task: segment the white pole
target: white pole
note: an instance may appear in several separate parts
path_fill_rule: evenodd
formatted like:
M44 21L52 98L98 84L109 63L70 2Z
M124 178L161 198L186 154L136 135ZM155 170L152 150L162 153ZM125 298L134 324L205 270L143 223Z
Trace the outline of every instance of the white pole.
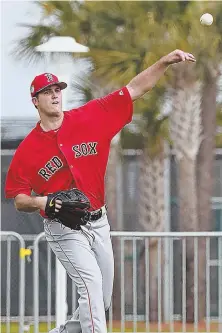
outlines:
M56 259L56 326L60 326L60 325L64 324L67 319L68 306L67 305L67 276L65 268L62 265L58 259Z

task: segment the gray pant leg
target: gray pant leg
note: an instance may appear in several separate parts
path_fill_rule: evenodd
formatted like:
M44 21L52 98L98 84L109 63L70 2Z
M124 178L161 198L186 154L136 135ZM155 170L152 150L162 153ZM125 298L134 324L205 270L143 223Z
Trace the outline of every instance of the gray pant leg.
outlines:
M93 233L95 237L92 248L101 271L103 283L103 292L104 306L106 311L108 310L111 304L112 294L113 289L114 271L114 263L113 252L110 234L110 226L107 219L106 214L103 219L97 223L93 224L92 227Z
M114 261L112 244L110 234L110 226L108 222L107 215L104 215L101 219L93 223L87 225L82 228L87 237L93 238L92 249L94 253L102 275L103 298L104 302L105 311L107 311L111 305L112 293L113 289L114 271ZM73 315L72 320L78 319L78 308Z
M81 328L80 323L79 321L74 321L70 320L66 322L65 325L61 325L60 327L55 328L49 331L51 332L48 333L80 333L82 332Z
M68 228L61 226L57 221L49 224L45 223L45 233L50 246L57 257L65 268L68 274L75 283L80 296L79 301L79 317L83 333L107 333L105 314L103 296L103 287L101 271L99 267L94 253L91 248L90 240L80 231L74 231ZM68 329L69 324L66 325Z

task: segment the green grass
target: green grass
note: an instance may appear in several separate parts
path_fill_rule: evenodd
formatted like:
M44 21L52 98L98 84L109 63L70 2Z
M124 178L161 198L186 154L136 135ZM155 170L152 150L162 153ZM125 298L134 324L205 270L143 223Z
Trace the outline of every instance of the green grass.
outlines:
M19 333L19 324L17 323L11 322L7 332L7 327L6 323L2 323L1 326L1 333ZM48 330L47 323L40 323L39 326L39 333L44 333L48 332ZM23 332L34 333L34 325L32 324L33 325L29 325L29 329L26 331ZM55 323L50 324L52 325L50 329L49 330L55 327Z
M17 323L10 323L10 325L7 332L7 328L5 323L1 323L1 328L0 332L3 333L19 333L19 324ZM55 327L55 323L51 323L51 329L50 327L48 331L47 323L40 323L39 326L39 333L48 333L49 330L54 328ZM30 333L34 333L34 325L29 325L29 329L26 331L24 332ZM119 332L119 329L113 329L113 332ZM127 330L124 332L129 332L132 330Z
M0 328L1 326L1 333L19 333L19 324L14 322L11 322L8 326L8 331L6 323L1 323ZM54 322L51 323L51 327L47 328L47 323L43 322L39 323L39 333L48 333L51 328L52 330L55 326ZM211 323L210 332L219 332L219 323ZM121 332L120 325L121 327L120 322L113 322L114 326L112 332ZM126 327L124 332L134 332L132 322L128 322L127 324L126 322ZM174 323L174 332L183 332L182 328L181 323ZM138 323L137 328L137 332L145 332L146 330L144 323ZM159 332L157 322L156 324L151 323L150 326L150 332ZM162 332L171 332L169 324L163 324L162 327ZM192 333L196 330L194 330L194 325L190 324L187 324L186 331ZM206 332L206 328L204 323L198 327L199 331L197 332ZM29 325L29 329L23 332L31 333L34 333L34 325L32 324L33 325ZM108 332L109 330L109 324L108 326Z

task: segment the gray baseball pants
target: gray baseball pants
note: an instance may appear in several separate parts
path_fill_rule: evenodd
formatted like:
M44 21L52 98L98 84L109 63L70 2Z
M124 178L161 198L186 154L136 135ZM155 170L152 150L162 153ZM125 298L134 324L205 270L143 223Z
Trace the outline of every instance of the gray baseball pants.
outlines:
M79 295L79 307L73 316L71 320L66 322L60 327L49 332L57 333L76 333L80 331L74 327L79 323L72 319L78 319L81 327L82 333L106 333L107 331L105 312L110 306L113 286L114 270L113 252L110 235L110 227L106 213L99 220L89 223L80 230L72 230L55 221L44 219L44 227L46 238L52 250L60 261L75 284Z

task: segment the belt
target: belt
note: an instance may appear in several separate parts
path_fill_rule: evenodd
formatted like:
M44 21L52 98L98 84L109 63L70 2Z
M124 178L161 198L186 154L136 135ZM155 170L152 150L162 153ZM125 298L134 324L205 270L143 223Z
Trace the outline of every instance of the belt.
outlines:
M100 209L93 211L89 212L89 216L87 218L89 222L98 220L99 219L105 215L107 211L107 208L105 204L104 207L103 205Z

